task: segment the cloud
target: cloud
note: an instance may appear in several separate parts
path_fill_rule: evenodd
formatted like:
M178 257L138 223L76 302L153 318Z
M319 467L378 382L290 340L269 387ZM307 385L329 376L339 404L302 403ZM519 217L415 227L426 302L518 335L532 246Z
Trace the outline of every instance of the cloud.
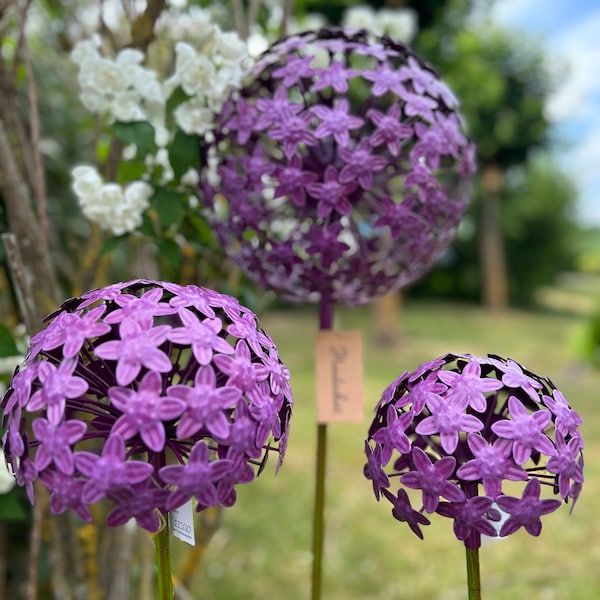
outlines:
M554 0L548 3L541 0L499 0L492 5L491 14L492 20L512 29L519 29L541 39L546 50L549 68L558 83L556 91L549 98L547 108L549 118L555 122L573 119L598 119L600 103L600 78L596 76L600 71L600 7L595 0L580 0L575 4L570 0Z
M597 75L600 71L600 7L572 25L562 33L549 39L547 44L550 58L561 70L557 74L565 79L548 101L548 116L554 121L592 119L596 122L600 117L600 79Z
M557 149L555 154L562 167L570 174L579 191L578 202L578 215L581 223L600 225L600 6L596 0L555 0L548 2L541 0L499 0L493 5L492 14L493 20L505 27L522 30L535 36L541 36L546 53L549 67L557 83L556 89L548 99L546 108L548 117L556 126L559 137L567 142L568 148Z
M494 3L491 10L492 20L505 24L525 23L533 15L539 12L539 0L503 0Z

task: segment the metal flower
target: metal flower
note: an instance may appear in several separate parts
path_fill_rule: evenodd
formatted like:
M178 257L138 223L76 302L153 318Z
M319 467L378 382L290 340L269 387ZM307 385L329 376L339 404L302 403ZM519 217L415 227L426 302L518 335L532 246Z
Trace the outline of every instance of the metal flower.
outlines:
M422 366L412 373L404 373L385 390L379 403L365 443L367 462L363 473L372 482L376 498L384 497L392 503L395 519L407 522L415 534L422 538L420 526L430 524L424 513L435 513L453 519L455 535L471 549L479 548L481 535L506 536L523 527L532 535L539 535L541 527L540 517L557 509L562 502L558 499L539 497L542 489L575 504L583 482L583 441L579 430L582 420L551 381L527 370L513 360L491 355L481 358L466 354L449 354ZM508 516L501 528L496 525L502 510ZM397 480L401 484L395 496L390 489ZM512 497L520 485L522 497ZM410 496L404 489L415 490Z
M468 183L474 170L474 148L464 135L457 111L457 100L435 71L404 45L357 30L326 29L289 36L277 42L258 59L245 86L226 101L211 143L207 144L201 182L208 217L226 252L258 283L293 301L318 301L322 299L357 305L411 282L426 272L450 242L468 201Z
M215 504L230 506L236 501L235 485L250 481L261 471L270 452L277 452L280 465L286 446L292 402L288 373L271 338L260 329L255 315L233 298L205 288L144 280L136 280L88 292L66 302L49 317L46 328L33 337L24 365L16 370L1 403L5 431L2 441L5 457L33 504L33 482L39 479L50 492L50 508L55 514L71 509L87 522L91 520L90 505L106 498L113 503L107 519L109 525L119 525L134 517L142 528L155 531L160 527L157 512L171 511L195 496L198 511Z

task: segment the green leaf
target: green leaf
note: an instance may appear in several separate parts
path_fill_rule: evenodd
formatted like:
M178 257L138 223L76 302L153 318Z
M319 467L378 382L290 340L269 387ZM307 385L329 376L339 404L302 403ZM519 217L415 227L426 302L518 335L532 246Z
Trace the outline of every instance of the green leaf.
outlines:
M173 141L168 147L169 160L171 164L176 180L179 180L183 174L191 168L200 168L200 139L198 135L193 135L187 134L178 129Z
M0 494L0 520L13 521L27 520L27 514L22 505L14 493Z
M0 357L17 356L19 353L12 334L9 328L2 324L0 324Z
M212 230L204 218L194 214L189 216L189 220L195 231L195 240L205 246L213 246L215 243L215 237Z
M116 122L113 126L113 131L116 137L125 144L135 144L137 147L137 157L145 157L156 149L154 140L155 134L153 126L146 121L135 121L133 122Z
M120 245L127 240L128 236L126 235L119 236L113 236L109 237L104 240L100 250L100 255L104 256L112 252Z
M167 115L171 115L178 106L184 102L193 97L185 93L183 89L179 85L172 93L168 99L166 105L166 109L165 111Z
M151 205L156 211L162 226L166 229L175 224L179 221L184 211L184 205L185 197L180 193L162 188L157 188L151 200Z
M143 175L149 170L143 161L123 161L119 163L117 177L117 181L125 184L132 181L141 180Z
M157 245L160 258L166 262L170 267L177 271L179 269L181 260L181 250L178 244L174 240L167 238L158 241Z

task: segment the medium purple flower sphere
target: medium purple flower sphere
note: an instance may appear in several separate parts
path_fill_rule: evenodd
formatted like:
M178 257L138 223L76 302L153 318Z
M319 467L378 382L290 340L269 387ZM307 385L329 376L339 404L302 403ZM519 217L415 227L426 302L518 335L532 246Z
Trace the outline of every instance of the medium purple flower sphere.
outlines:
M232 506L236 500L235 485L250 482L262 469L270 452L279 453L279 465L285 452L292 401L288 370L279 358L274 342L258 325L256 316L233 298L205 288L144 280L134 280L91 291L64 303L60 309L48 317L48 326L33 337L23 366L16 371L2 400L4 435L2 442L6 458L33 504L33 482L39 479L50 492L50 508L56 514L71 509L86 522L92 519L88 506L106 498L113 503L106 522L113 527L135 518L140 526L150 531L159 530L159 512L169 512L195 497L198 511L213 505Z
M456 536L470 548L479 548L481 534L492 536L508 536L522 527L536 537L542 529L540 517L557 509L562 501L576 503L583 481L583 441L579 430L582 420L550 380L536 375L512 360L491 355L481 358L465 354L449 354L422 366L412 373L404 373L385 390L379 403L364 446L367 459L364 474L372 483L376 498L385 497L393 506L392 513L396 519L406 522L416 535L422 538L421 525L429 525L429 520L423 513L436 513L452 519ZM558 495L562 500L541 497L542 489L550 495ZM391 491L392 481L400 484L396 494ZM521 497L512 496L521 487ZM414 490L411 497L405 489Z
M264 287L294 301L319 301L323 299L355 305L404 286L424 274L453 238L468 201L468 184L474 169L474 147L465 137L457 110L457 100L435 71L404 45L355 30L324 29L280 39L257 60L247 84L226 102L214 133L214 140L207 146L201 185L207 205L207 216L226 251L243 270Z

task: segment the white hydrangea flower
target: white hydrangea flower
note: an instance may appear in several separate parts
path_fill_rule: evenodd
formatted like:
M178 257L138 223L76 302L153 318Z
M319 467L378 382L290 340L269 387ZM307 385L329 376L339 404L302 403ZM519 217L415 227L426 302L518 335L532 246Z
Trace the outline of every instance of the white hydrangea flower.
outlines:
M12 374L15 368L23 362L24 357L20 355L13 356L0 357L0 374Z
M141 50L132 48L124 48L119 51L115 60L115 64L119 70L123 71L140 66L143 62L145 58L144 54Z
M181 176L180 181L181 184L187 186L195 188L199 182L199 174L198 170L194 168L190 168Z
M248 35L247 42L248 52L251 57L257 57L265 51L269 46L269 42L268 38L264 35L260 29L255 28L249 36Z
M95 195L91 195L82 199L82 208L85 215L92 220L95 220L103 229L112 230L112 217L117 213L119 205L122 205L124 200L122 187L116 183L104 183Z
M5 494L11 491L16 484L16 480L14 475L10 472L8 468L5 460L0 460L0 494Z
M186 42L179 41L175 45L174 51L175 53L175 66L172 75L163 82L163 86L164 92L167 97L171 95L181 84L182 75L188 67L193 62L197 55L196 51L192 45Z
M386 33L395 40L408 43L415 37L418 29L418 17L414 10L407 8L401 9L381 9L378 14L378 18L384 33Z
M153 192L152 186L142 181L131 182L124 190L118 183L104 183L94 167L86 166L77 166L72 172L74 190L83 213L90 220L96 223L103 229L118 235L133 231L141 225L143 212L149 207L149 200Z
M141 181L136 181L126 185L124 192L124 197L128 207L140 213L140 214L150 206L149 201L154 191L152 186L145 182Z
M214 26L211 11L197 6L192 6L186 12L172 11L164 11L156 22L154 31L156 36L160 39L168 41L172 43L179 41L186 40L192 43L201 45L205 43L207 39L214 34Z
M165 127L164 123L154 123L155 135L154 139L155 143L158 147L162 147L166 146L169 142L171 138L170 133L167 127Z
M95 34L89 38L80 41L76 43L71 52L71 58L77 65L81 66L91 60L94 60L98 55L98 49L101 43L98 35Z
M128 122L142 120L148 121L154 127L154 140L158 148L156 155L145 156L146 172L142 179L152 180L159 185L173 182L175 177L166 146L172 141L177 127L187 134L211 138L216 115L230 92L240 87L252 60L246 43L234 32L221 30L213 20L214 11L196 6L188 8L186 0L171 0L168 9L161 14L155 26L156 40L147 53L131 48L123 48L114 58L104 55L99 35L77 43L71 57L79 68L78 78L81 100L89 110L111 121ZM73 188L84 215L104 230L120 235L134 231L142 224L144 211L148 208L154 188L144 181L136 181L124 187L114 182L105 182L94 167L80 166L72 170ZM175 183L189 190L198 184L198 170L190 169ZM167 102L179 87L187 96L169 115L166 111ZM133 145L123 151L123 161L137 156ZM216 161L209 158L209 165L217 179Z
M327 26L327 19L323 15L316 13L309 13L303 17L301 21L291 21L288 28L290 33L297 33L308 30L316 30L321 28Z
M171 164L169 159L169 155L167 150L164 146L157 151L157 152L153 160L154 165L158 165L162 167L162 173L160 181L161 184L167 183L173 181L174 177L174 172Z
M127 90L115 95L110 104L110 112L117 121L128 122L144 120L148 117L145 112L139 104L140 99L139 94L132 90Z
M123 69L114 61L100 56L93 64L93 69L89 74L92 78L91 84L99 90L104 90L108 93L114 94L118 94L126 90L129 84L128 79L126 75L127 71Z
M206 168L206 175L207 181L212 187L216 188L220 186L221 180L218 170L218 165L220 161L216 150L215 146L210 146L208 152Z
M175 119L178 125L185 133L203 135L212 128L214 120L214 115L213 111L206 107L204 103L198 99L192 99L183 103L176 108L174 112Z
M207 57L203 55L197 55L180 71L179 76L182 88L188 95L192 96L196 95L203 96L212 86L216 73L214 63Z
M409 8L387 9L383 9L376 11L369 5L359 5L348 8L345 12L343 19L343 26L366 29L376 35L380 35L387 34L396 41L408 43L413 39L417 31L417 15L415 11Z
M137 153L137 145L134 143L125 146L122 151L122 156L123 160L128 161L133 160L135 157Z
M224 102L231 92L241 86L246 72L238 64L229 64L222 67L218 70L211 87L207 90L207 104L212 111L216 113L221 109Z
M165 98L162 86L155 72L141 67L137 67L132 70L130 77L130 84L144 101L146 105L153 104L164 105Z
M241 65L247 63L249 56L248 47L246 43L240 38L236 32L231 31L225 32L218 27L216 29L216 41L215 50L225 61Z
M103 183L101 176L93 166L81 165L76 167L72 170L73 188L78 197L85 197L92 196L98 193Z
M141 51L129 48L122 49L114 60L101 56L96 42L89 41L78 44L72 55L79 68L78 80L81 90L80 94L82 102L91 112L108 114L114 119L125 122L148 119L154 121L163 119L165 98L161 84L155 72L142 66L145 56Z
M123 46L127 44L131 41L131 31L130 22L126 10L134 14L141 14L145 9L147 4L146 0L129 0L126 4L121 0L103 0L103 2L90 4L99 4L102 15L102 21L111 32L112 36L117 42L118 45ZM98 18L95 22L98 23Z
M381 22L380 22L374 9L368 5L357 5L349 8L345 11L343 19L343 26L360 29L365 29L379 36L383 34L383 30Z

